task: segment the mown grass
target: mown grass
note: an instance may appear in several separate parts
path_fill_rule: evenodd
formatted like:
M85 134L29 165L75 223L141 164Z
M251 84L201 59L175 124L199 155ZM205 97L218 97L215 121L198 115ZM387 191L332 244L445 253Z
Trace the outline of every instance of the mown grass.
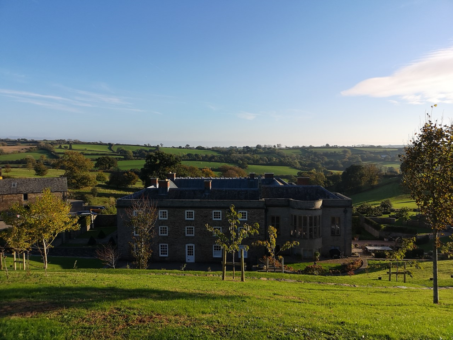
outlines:
M145 160L121 160L123 161L118 161L118 168L121 170L140 169L144 166L145 162Z
M106 153L110 153L112 152L108 149L108 145L90 144L72 144L72 150L69 150L69 144L62 144L63 149L61 149L57 147L55 148L55 152L59 153L63 153L67 151L71 151L86 152L84 151L91 152ZM67 149L64 148L66 145Z
M359 193L348 196L352 199L354 207L366 202L372 205L379 205L381 201L389 198L395 208L407 207L413 209L417 208L415 201L411 198L409 194L405 194L402 189L398 181L394 181L384 185L380 186L374 189Z
M244 339L359 339L448 339L453 335L452 304L453 290L440 290L441 303L437 305L432 304L432 291L421 285L406 284L407 289L395 288L402 283L381 281L367 277L366 273L350 277L319 277L303 275L289 275L284 277L291 279L296 278L301 281L288 282L278 281L279 274L249 273L245 283L230 280L221 281L216 273L190 273L175 271L52 269L46 274L41 270L33 270L29 275L25 272L10 272L9 279L1 272L0 299L0 339L122 339L126 338L167 339L221 338ZM375 281L376 285L362 284L369 281ZM313 277L313 282L300 282ZM330 279L323 284L320 278ZM374 271L373 276L380 274Z
M191 154L208 155L219 155L219 153L215 151L211 150L203 150L193 149L175 148L163 147L159 149L163 152L176 155L183 155L191 153Z

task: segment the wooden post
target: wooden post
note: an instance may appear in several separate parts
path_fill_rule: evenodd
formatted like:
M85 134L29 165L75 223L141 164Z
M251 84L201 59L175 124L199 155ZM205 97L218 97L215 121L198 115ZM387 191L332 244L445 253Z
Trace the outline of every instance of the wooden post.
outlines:
M3 258L4 254L2 251L0 254L0 270L3 270Z
M239 250L241 251L241 282L245 282L245 273L244 256L244 249Z
M17 268L16 259L16 253L14 250L13 255L13 259L14 267L13 265L15 272Z
M223 250L222 268L222 280L225 280L226 278L226 261L227 253L225 248L222 248Z
M269 264L269 259L267 256L266 261L266 272L268 272Z
M23 254L23 270L26 270L26 260L25 251Z
M281 263L282 269L282 273L286 272L284 270L284 258L282 257Z
M398 282L398 272L399 270L398 265L398 261L396 264L396 282Z
M404 262L404 283L406 283L406 262Z
M390 261L389 268L389 281L391 281L392 269L392 264Z

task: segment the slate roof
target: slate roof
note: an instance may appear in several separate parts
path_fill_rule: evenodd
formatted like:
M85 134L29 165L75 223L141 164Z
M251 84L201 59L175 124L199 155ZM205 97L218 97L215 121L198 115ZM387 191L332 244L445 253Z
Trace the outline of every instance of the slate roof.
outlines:
M338 196L332 193L320 186L316 185L306 185L302 186L290 185L275 187L277 186L262 186L261 191L261 198L289 198L297 200L306 201L312 201L320 199L343 199Z
M4 179L0 180L0 195L19 194L38 193L42 192L45 188L50 188L52 192L67 192L68 190L66 177L60 177L58 178L26 178L8 179Z
M260 200L260 194L258 189L213 189L209 190L201 189L182 188L171 189L167 192L165 192L159 188L148 188L122 198L123 199L137 199L143 197L147 199L156 200L162 199L191 200Z

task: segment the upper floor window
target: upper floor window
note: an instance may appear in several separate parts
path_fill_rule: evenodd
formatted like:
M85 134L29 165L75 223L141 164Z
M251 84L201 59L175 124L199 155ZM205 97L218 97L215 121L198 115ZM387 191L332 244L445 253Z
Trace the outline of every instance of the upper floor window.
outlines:
M168 210L159 210L159 220L167 220L168 218Z
M222 232L222 227L213 227L214 230L218 230L218 231ZM214 236L215 236L214 232L213 235Z
M238 211L239 214L241 214L241 218L240 216L239 220L244 221L246 221L248 217L248 215L247 211Z
M341 235L340 228L340 217L331 217L331 235L333 236L337 236Z
M192 226L186 226L185 229L185 235L188 236L194 236L195 234L195 228Z
M218 210L214 210L212 213L212 219L215 220L221 220L222 218L222 211Z
M159 226L159 236L168 236L168 226Z
M186 210L185 213L185 219L188 220L194 220L194 211L192 210Z

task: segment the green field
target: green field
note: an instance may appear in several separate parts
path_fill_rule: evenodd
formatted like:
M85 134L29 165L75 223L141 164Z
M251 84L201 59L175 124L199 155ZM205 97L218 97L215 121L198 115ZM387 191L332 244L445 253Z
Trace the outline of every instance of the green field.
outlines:
M126 150L135 151L142 149L148 150L155 151L156 148L154 147L139 145L125 145L117 144L112 147L115 151L116 153L117 149L121 147L122 148Z
M145 162L145 160L121 160L123 161L118 161L118 168L121 170L140 169L144 166Z
M271 166L263 165L249 165L246 170L248 174L249 173L255 172L253 173L259 174L272 173L277 176L280 175L292 175L296 176L297 174L300 170L295 169L287 166L275 166L269 165Z
M184 149L163 147L159 149L163 152L176 155L183 155L191 153L191 154L208 155L219 155L219 153L215 151L209 150L188 149Z
M23 168L11 168L11 172L7 173L3 171L3 175L9 176L13 178L32 178L53 177L59 177L63 175L64 174L64 170L56 169L49 169L47 175L43 176L36 176L34 170L30 170Z
M374 189L348 196L352 199L354 207L366 202L372 205L379 205L382 200L389 199L392 203L394 208L408 207L412 209L417 208L415 201L411 199L410 195L403 192L399 182L392 182L385 185L380 186Z
M23 159L31 156L32 157L36 160L40 159L41 156L44 155L48 158L51 159L57 158L49 152L45 150L37 150L37 151L22 153L12 153L0 155L0 161L14 161Z
M63 149L59 149L58 147L55 147L55 152L59 153L63 153L67 151L89 152L104 153L110 153L112 152L108 149L108 145L92 144L72 144L72 150L69 150L69 145L70 144L62 144ZM64 149L65 145L68 149Z
M50 258L51 268L46 275L35 261L31 273L9 271L9 278L1 271L0 299L0 339L11 339L212 339L449 339L453 334L453 289L440 290L441 305L433 305L429 277L429 263L420 271L413 270L415 276L406 283L385 280L385 270L372 269L354 276L319 276L274 274L247 272L247 282L233 281L230 275L227 281L221 281L218 272L190 272L155 270L142 270L80 269L91 264L77 260L77 269L73 269L74 259ZM442 286L451 285L450 273L453 261L440 261L440 282ZM100 263L92 263L95 268ZM382 275L384 280L377 280Z

